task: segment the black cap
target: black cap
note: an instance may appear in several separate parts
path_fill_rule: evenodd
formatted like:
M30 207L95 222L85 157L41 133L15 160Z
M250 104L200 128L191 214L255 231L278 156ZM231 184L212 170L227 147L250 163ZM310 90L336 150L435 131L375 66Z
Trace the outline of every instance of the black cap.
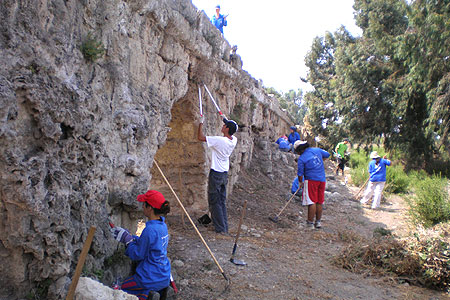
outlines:
M227 128L229 128L229 134L232 135L238 130L238 126L236 122L232 120L229 120L225 118L223 118L223 121Z

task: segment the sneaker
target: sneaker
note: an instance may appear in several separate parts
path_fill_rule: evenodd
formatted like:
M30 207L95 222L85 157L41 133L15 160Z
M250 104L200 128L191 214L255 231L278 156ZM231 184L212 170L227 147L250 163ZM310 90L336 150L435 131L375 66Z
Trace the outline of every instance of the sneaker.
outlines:
M316 221L314 225L316 229L317 227L317 229L321 228L321 221Z
M306 224L306 228L309 229L314 229L314 223L312 222L307 221Z

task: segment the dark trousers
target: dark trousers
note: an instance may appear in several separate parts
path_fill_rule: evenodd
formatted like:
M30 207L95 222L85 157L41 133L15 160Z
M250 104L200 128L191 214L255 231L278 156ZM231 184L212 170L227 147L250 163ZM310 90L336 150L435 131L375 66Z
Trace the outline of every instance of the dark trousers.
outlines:
M209 174L208 189L208 198L209 208L214 226L216 232L228 232L227 210L226 205L226 188L228 181L228 172L218 172L211 169Z

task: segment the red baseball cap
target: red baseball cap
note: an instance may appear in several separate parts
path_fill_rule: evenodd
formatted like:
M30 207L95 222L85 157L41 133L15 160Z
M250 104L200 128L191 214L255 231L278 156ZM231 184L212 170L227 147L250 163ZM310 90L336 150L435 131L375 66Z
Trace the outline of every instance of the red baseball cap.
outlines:
M163 203L166 201L163 195L159 192L155 190L150 190L143 194L137 196L137 201L141 202L145 202L149 204L152 207L157 209L161 209Z

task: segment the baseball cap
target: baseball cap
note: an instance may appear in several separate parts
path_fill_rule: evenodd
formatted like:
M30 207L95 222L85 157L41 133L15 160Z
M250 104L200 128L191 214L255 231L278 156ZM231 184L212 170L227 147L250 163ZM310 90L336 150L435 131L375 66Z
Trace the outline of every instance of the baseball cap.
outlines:
M227 128L229 128L229 134L232 135L236 132L238 131L238 126L236 122L232 120L229 120L225 118L223 118L223 121Z
M220 5L216 5L216 9L220 9Z
M151 206L152 207L157 209L161 209L163 203L166 201L163 195L159 192L155 190L150 190L143 194L137 196L137 201L141 202L145 202Z

